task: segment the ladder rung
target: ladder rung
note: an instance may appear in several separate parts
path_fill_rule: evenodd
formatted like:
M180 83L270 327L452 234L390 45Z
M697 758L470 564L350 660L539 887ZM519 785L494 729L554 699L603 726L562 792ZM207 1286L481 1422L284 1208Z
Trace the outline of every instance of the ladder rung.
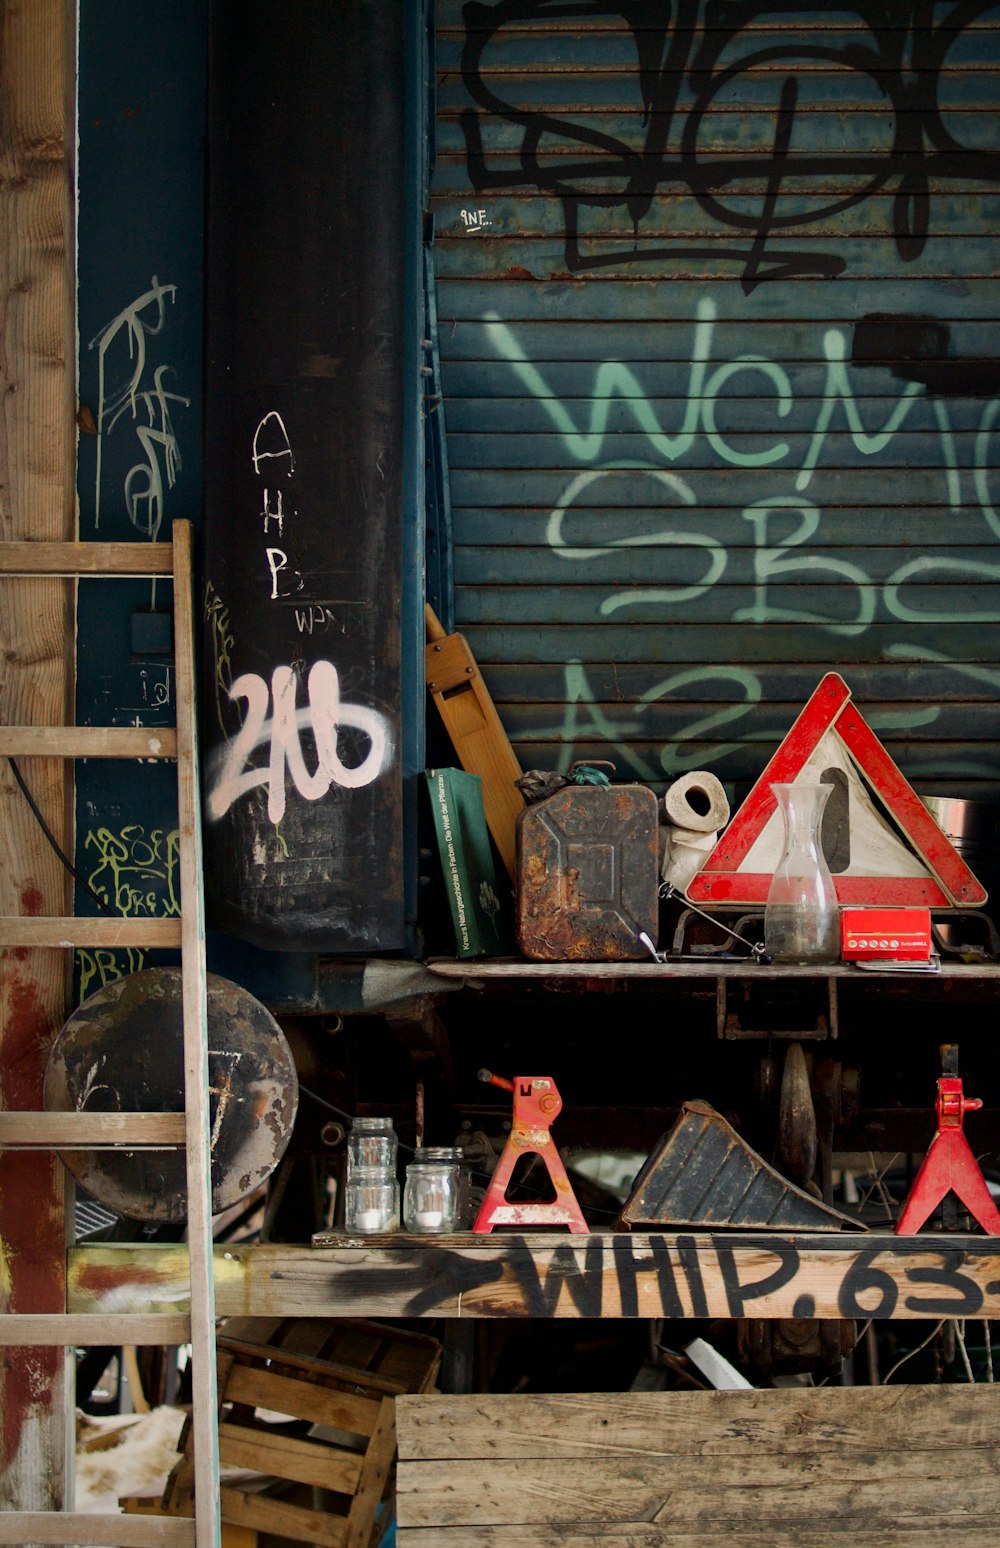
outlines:
M12 541L0 543L0 574L25 577L90 575L123 576L171 575L174 567L173 545L168 543L147 544L139 542L43 542Z
M80 916L52 917L7 916L0 918L0 946L50 947L91 946L119 947L138 946L157 948L179 947L181 943L181 919L148 918L88 917Z
M73 758L176 758L176 730L172 727L155 728L50 726L1 726L0 731L0 756L27 756Z
M176 1313L78 1314L34 1314L0 1313L0 1346L36 1347L41 1346L73 1347L182 1345L190 1342L190 1317Z
M32 1543L51 1545L106 1545L110 1548L168 1548L195 1548L195 1521L191 1518L122 1513L114 1515L60 1512L25 1512L0 1510L0 1544L17 1545Z
M114 1112L0 1111L0 1147L14 1149L88 1149L112 1146L124 1146L134 1149L182 1146L185 1142L185 1118L183 1113L161 1112Z

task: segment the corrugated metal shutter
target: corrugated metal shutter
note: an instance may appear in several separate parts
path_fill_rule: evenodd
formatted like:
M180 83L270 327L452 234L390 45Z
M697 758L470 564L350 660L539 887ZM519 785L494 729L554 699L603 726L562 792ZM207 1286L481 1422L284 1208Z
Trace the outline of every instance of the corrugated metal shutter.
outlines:
M942 3L833 6L566 0L439 1L436 269L454 531L457 624L468 634L524 765L565 768L573 757L612 757L622 772L662 785L691 767L710 767L732 785L754 778L826 668L841 670L878 734L922 793L997 795L1000 668L998 218L1000 214L1000 6Z

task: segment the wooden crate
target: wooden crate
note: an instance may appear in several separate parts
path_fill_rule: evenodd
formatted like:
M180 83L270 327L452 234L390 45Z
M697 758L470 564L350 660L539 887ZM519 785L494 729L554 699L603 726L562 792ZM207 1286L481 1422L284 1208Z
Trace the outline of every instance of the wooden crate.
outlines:
M239 1319L224 1323L217 1338L220 1405L219 1450L221 1468L244 1470L241 1478L224 1478L220 1493L222 1522L322 1548L368 1548L377 1540L376 1519L380 1503L391 1496L396 1452L395 1401L403 1392L427 1392L436 1378L442 1349L436 1339L370 1322L327 1319ZM186 1426L180 1445L184 1455L172 1474L162 1499L169 1514L192 1514L191 1425Z
M397 1521L400 1548L622 1548L823 1548L995 1548L1000 1541L1000 1386L953 1385L626 1394L403 1397L398 1405Z

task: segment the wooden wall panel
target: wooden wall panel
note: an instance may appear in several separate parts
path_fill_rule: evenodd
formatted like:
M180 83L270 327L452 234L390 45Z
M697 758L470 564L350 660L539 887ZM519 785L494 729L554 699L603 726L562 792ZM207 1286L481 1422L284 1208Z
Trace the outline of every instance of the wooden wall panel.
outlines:
M987 1548L1000 1529L995 1486L998 1397L991 1387L904 1387L770 1391L431 1397L397 1399L398 1440L397 1502L400 1548L569 1548L586 1548L599 1541L635 1548L690 1548L736 1540L745 1548L890 1548L947 1548L957 1532L964 1547Z
M1000 772L990 706L1000 688L997 364L1000 180L1000 28L995 8L836 6L661 4L551 5L545 0L441 1L438 8L438 155L434 186L440 336L455 540L456 620L470 639L523 765L565 768L579 756L613 757L621 772L663 785L692 767L709 766L734 789L754 778L826 668L835 664L919 791L997 798Z

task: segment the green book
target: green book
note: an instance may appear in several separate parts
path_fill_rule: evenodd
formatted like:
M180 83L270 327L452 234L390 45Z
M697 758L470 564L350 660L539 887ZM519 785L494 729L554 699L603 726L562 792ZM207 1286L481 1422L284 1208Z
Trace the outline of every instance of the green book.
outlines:
M509 887L499 885L483 806L481 777L452 768L425 770L455 937L458 958L508 954L512 949L512 929Z

